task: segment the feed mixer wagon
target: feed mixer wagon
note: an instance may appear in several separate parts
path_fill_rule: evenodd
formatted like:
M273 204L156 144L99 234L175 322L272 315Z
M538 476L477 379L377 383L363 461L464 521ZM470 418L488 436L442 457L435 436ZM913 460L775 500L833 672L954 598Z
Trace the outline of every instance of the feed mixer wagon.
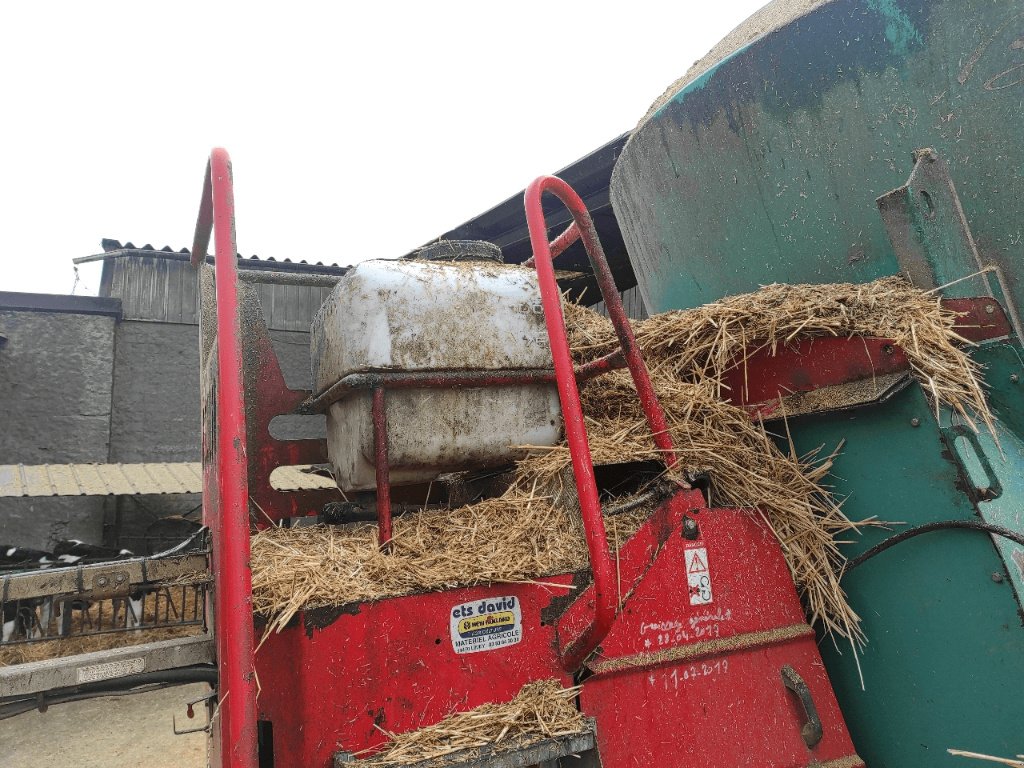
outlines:
M956 763L947 747L1005 756L1020 752L1024 643L1020 607L1024 563L1019 502L1024 453L1019 424L1022 181L1020 107L1024 92L1024 15L1016 2L835 0L770 7L718 57L672 87L623 144L608 182L615 220L594 222L572 187L556 177L539 178L524 195L531 260L507 265L487 242L444 242L400 261L366 261L340 278L313 325L311 392L287 388L259 309L258 286L236 274L230 162L220 149L211 156L193 254L202 294L205 515L213 535L214 611L220 675L211 724L214 764L296 766L370 762L405 737L452 735L452 712L483 720L539 681L555 681L581 716L572 728L464 745L431 758L436 765L927 766ZM973 430L970 415L946 407L914 377L908 349L886 338L843 337L769 349L745 359L733 395L797 453L841 444L832 482L849 518L886 520L840 544L850 561L841 582L868 642L857 651L816 634L805 618L779 541L752 510L716 506L703 478L673 473L677 449L599 241L610 227L625 246L640 291L652 312L692 308L771 283L856 284L901 274L958 317L956 330L983 369L996 427ZM429 560L438 567L458 556L466 571L428 587L412 578L383 593L295 600L285 619L253 614L250 529L302 531L314 515L327 526L371 534L378 572L392 578L408 537L434 531ZM583 559L509 579L477 578L509 531L476 518L473 552L448 550L437 536L465 542L459 508L516 481L483 472L564 440L572 459L562 487L536 490L582 527ZM579 391L619 369L628 369L657 460L609 470L593 462ZM583 364L572 361L553 262L581 242L614 326L614 348ZM343 495L276 491L270 478L277 466L328 465ZM270 422L299 414L324 414L328 439L279 440ZM792 395L807 396L785 416L758 405ZM639 508L647 514L619 540L616 518ZM567 208L569 227L550 229L544 215ZM551 520L536 526L537 548L550 537ZM215 266L205 259L211 231L216 234Z
M664 474L676 463L672 439L587 210L571 187L556 177L541 177L525 194L535 257L531 266L503 264L487 243L446 241L406 259L365 261L343 275L313 322L313 391L288 389L259 307L258 286L236 273L230 162L222 149L212 155L192 259L198 265L202 306L204 509L212 534L213 616L220 671L216 701L211 703L212 762L225 765L330 766L366 760L372 765L556 765L725 765L750 759L769 765L860 765L777 539L751 510L710 507L696 479ZM328 527L364 535L360 556L339 544L333 558L355 558L385 581L400 575L386 593L334 592L301 595L291 615L262 611L254 624L254 569L265 575L266 547L250 550L250 525L261 530L251 538L281 548ZM488 718L488 707L513 704L536 684L550 683L570 699L572 727L534 726L502 742L505 731L431 760L379 760L377 752L406 735L452 733L448 715ZM629 370L658 460L594 469L578 388L618 369ZM573 365L552 258L578 239L585 244L615 327L619 347L583 365ZM507 494L491 498L472 468L502 466L520 456L517 445L554 446L563 432L573 461L553 509L568 511L561 519L530 516L530 503L540 504L552 491L531 492L529 503L511 511L537 529L498 525ZM543 551L560 525L580 524L583 558L513 578L474 578L510 537ZM271 476L278 466L328 464L346 500L322 492L275 491ZM327 440L274 438L275 418L326 413ZM565 204L575 222L549 244L541 199L546 193ZM412 572L426 561L443 570L454 560L466 569L426 589ZM465 495L478 498L474 553L462 551ZM608 535L616 519L641 509L644 514L619 542ZM407 539L420 532L435 549L410 555ZM205 258L211 229L216 233L215 265ZM613 502L606 499L609 484L619 489Z

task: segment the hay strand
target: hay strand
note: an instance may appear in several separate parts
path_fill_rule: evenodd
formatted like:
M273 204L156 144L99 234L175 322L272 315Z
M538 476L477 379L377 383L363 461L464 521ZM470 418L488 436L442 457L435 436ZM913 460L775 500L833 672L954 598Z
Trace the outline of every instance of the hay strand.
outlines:
M563 689L557 680L542 680L526 684L512 701L502 704L485 704L469 711L452 714L433 725L399 734L384 732L390 739L383 750L370 758L359 761L359 765L371 768L413 764L445 757L457 752L487 747L490 754L520 749L541 740L580 733L585 730L585 717L576 709L574 700L580 688Z

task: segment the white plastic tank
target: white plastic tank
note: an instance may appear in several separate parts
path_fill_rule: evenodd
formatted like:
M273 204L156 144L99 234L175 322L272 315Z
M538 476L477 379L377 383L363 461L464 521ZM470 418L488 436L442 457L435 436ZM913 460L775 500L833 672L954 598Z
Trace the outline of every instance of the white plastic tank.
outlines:
M360 263L345 274L314 319L311 332L313 392L321 393L349 374L373 372L437 372L551 369L552 363L535 270L500 262L500 250L488 243L443 242L404 260L376 260ZM501 465L523 456L523 445L554 445L562 434L557 391L552 383L484 388L390 389L386 394L390 480L395 485L429 481L444 472ZM371 390L361 390L331 404L327 413L328 453L339 486L345 491L375 488L374 443Z

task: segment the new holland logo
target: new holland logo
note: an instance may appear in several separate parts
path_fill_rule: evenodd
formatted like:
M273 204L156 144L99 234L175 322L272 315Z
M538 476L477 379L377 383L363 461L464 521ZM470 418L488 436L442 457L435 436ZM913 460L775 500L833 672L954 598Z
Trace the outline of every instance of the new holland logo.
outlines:
M522 637L522 621L519 600L514 596L502 596L453 606L450 613L450 632L453 649L460 654L491 650L519 643Z

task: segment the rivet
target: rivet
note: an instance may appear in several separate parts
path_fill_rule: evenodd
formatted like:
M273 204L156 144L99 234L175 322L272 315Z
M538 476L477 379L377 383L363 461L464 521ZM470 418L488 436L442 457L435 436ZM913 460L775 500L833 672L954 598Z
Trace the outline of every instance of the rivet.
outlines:
M994 572L991 574L991 578L994 583L1002 583L1004 579L1003 575L998 572Z
M911 427L919 427L920 425L920 419L916 417L915 417L910 420Z
M1013 383L1018 383L1019 381L1019 375L1015 373L1010 375L1010 381Z
M985 306L985 312L988 314L994 314L995 310L995 309L994 305L990 304L986 305Z

